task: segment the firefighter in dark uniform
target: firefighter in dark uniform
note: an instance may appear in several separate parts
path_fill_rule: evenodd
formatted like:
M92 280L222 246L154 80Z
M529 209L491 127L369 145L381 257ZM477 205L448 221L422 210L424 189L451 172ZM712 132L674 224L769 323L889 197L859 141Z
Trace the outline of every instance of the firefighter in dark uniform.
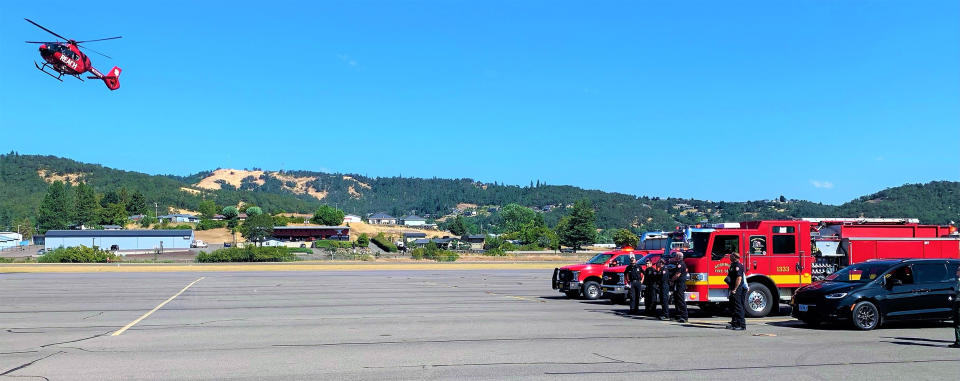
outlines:
M666 256L662 256L660 259L660 272L659 293L658 298L660 302L661 310L658 316L659 320L669 320L669 307L670 279L672 276L672 271L675 267L667 262Z
M643 292L644 296L644 302L645 314L652 317L656 315L657 305L657 295L659 295L659 287L661 280L661 269L659 266L659 262L655 265L648 259L644 273L643 282L644 288Z
M688 274L687 267L684 262L683 257L683 253L677 252L672 260L674 263L675 268L672 272L670 281L671 289L672 301L679 315L676 319L683 324L688 321L688 313L685 299L686 283Z
M955 338L955 342L949 346L952 348L960 348L960 266L958 266L956 274L957 280L956 288L954 297L953 314L953 319Z
M728 274L726 279L729 289L729 294L728 298L731 303L733 311L731 323L725 328L735 330L746 330L745 313L745 306L747 289L744 281L745 277L745 269L743 265L740 261L740 257L738 253L734 252L730 254L730 266L728 269Z
M640 294L642 291L643 276L639 265L635 256L630 256L630 264L625 269L625 282L629 287L627 291L629 300L630 310L630 314L636 314L639 310Z

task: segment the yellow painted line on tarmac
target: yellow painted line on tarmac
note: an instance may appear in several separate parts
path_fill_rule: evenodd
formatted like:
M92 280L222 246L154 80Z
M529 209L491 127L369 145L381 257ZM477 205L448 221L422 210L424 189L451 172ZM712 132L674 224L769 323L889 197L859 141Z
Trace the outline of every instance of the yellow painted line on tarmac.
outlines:
M382 270L491 270L528 269L551 270L563 264L559 263L522 263L384 263L362 264L358 263L328 264L319 263L315 264L307 263L231 264L69 264L8 264L0 265L0 273L80 273L103 272L234 272L257 271L359 271Z
M193 285L206 277L202 277L194 281L189 284L181 290L154 308L137 319L111 334L111 336L117 336L123 333L130 328L146 318L180 295Z

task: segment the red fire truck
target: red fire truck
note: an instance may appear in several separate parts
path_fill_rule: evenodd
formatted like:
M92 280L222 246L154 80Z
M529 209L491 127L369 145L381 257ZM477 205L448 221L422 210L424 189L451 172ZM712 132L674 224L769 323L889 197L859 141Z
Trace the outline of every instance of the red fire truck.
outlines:
M601 284L603 271L609 267L624 266L630 262L630 258L636 254L632 248L626 248L598 254L583 264L570 265L555 269L552 280L552 288L565 294L571 298L582 297L589 300L594 300L602 296Z
M795 290L800 287L822 279L839 269L848 265L873 259L904 258L960 258L960 236L954 226L920 225L916 219L842 218L804 218L795 220L773 220L715 224L698 229L690 234L690 248L683 250L689 273L685 297L688 302L709 309L718 303L727 301L728 291L724 279L730 264L728 253L738 252L747 270L748 291L746 314L751 317L762 317L778 309L781 301L789 301Z

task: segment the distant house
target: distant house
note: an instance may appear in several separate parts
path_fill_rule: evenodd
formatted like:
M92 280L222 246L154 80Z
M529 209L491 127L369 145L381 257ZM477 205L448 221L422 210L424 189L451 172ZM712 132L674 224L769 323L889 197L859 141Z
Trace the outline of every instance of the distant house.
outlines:
M248 217L246 213L239 213L238 216L238 220L239 220L243 221L247 219L247 217Z
M397 218L381 212L380 213L376 213L368 217L368 223L372 224L383 225L393 225L397 224Z
M278 226L273 228L273 237L278 240L285 241L303 241L326 240L334 240L349 241L350 227L344 226Z
M402 234L402 236L404 240L408 240L422 238L426 238L426 233L418 232L406 232Z
M142 214L135 214L137 215L133 215L129 216L129 219L132 221L136 222L146 217L146 215Z
M170 214L168 215L159 216L158 219L162 221L166 220L166 221L175 223L192 222L192 223L199 222L199 218L193 215L185 214Z
M122 226L116 225L102 225L103 230L122 230L123 228Z
M444 250L449 249L456 239L455 238L443 237L445 238L421 239L417 239L411 242L411 246L416 248L419 247L424 247L431 242L436 244L439 248Z
M408 215L400 219L402 225L411 226L421 226L426 224L426 219L415 215Z
M485 235L479 234L481 235L465 235L461 237L461 240L469 244L471 250L483 250L483 245L485 241Z
M361 217L356 215L349 214L344 216L343 222L346 223L360 222L362 221Z
M213 216L213 220L220 221L225 220L226 218L224 215L220 214L216 214Z

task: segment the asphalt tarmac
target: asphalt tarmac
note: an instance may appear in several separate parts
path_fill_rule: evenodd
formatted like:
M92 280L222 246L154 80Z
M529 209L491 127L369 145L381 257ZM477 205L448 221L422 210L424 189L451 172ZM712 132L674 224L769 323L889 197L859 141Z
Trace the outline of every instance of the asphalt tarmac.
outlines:
M687 325L626 315L626 307L602 301L569 300L549 288L551 270L408 270L395 271L25 274L0 274L0 378L63 380L237 379L241 380L533 379L552 380L614 379L783 380L878 379L945 380L960 376L960 350L945 347L952 341L952 328L942 323L902 324L864 333L836 326L812 330L786 316L748 320L748 331L736 332L722 329L728 317L693 316Z

